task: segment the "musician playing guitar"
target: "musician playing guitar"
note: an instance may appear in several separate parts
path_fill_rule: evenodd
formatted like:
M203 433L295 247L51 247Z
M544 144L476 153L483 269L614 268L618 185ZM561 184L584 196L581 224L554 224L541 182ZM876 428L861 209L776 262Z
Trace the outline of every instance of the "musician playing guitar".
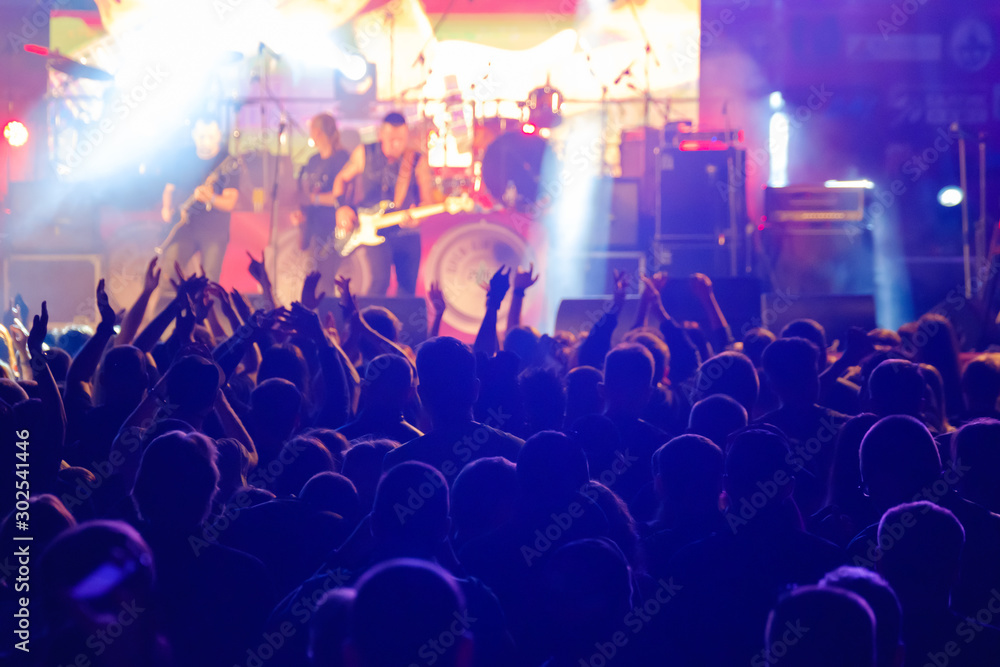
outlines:
M348 184L356 179L354 204L360 208L375 206L384 201L392 201L396 210L437 203L441 198L434 188L431 171L426 156L408 148L410 136L405 117L395 112L387 115L380 126L377 142L359 146L352 153L348 162L335 178L332 192L319 197L320 203L337 203L336 222L338 229L350 231L358 224L357 210L342 200ZM388 289L391 269L394 265L398 287L397 296L414 296L421 253L420 235L416 229L416 221L408 219L398 225L382 229L380 233L387 241L380 245L368 247L367 251L372 273L372 282L369 295L384 296Z
M197 120L191 134L194 143L194 153L188 143L173 162L173 173L163 191L161 216L165 223L173 222L175 226L164 245L161 266L172 267L175 260L183 268L197 254L208 278L218 282L230 233L230 219L239 197L237 168L220 168L232 163L223 142L223 136L217 121ZM171 290L170 282L165 277L160 289Z

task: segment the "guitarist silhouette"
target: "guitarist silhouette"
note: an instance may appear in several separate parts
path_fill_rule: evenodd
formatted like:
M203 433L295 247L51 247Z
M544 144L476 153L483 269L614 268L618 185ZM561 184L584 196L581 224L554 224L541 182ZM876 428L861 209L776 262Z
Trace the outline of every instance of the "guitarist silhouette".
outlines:
M208 279L219 281L224 255L228 244L231 213L238 201L239 161L230 157L223 143L223 136L216 121L197 120L192 131L193 146L188 143L173 164L173 174L164 188L161 215L164 223L172 223L173 227L158 252L163 254L161 265L171 267L176 260L184 268L197 253ZM161 289L172 290L168 281Z

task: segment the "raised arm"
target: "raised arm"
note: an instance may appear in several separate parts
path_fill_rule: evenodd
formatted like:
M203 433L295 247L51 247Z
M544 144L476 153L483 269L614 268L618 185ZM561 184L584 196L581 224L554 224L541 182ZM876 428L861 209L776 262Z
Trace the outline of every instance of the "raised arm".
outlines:
M250 275L260 284L263 294L269 305L269 309L273 309L277 308L276 300L273 291L272 285L265 266L265 256L263 250L261 259L257 260L248 250L247 255L250 260L250 264L248 268Z
M627 274L622 271L615 270L613 274L615 285L615 291L611 302L606 305L581 344L578 353L578 364L591 366L597 368L603 368L604 359L611 347L612 336L618 324L618 319L625 302L628 281Z
M84 395L88 396L87 401L89 401L89 392L87 388L111 339L114 335L115 313L111 307L104 286L104 280L100 279L97 289L97 303L101 320L94 334L85 344L75 357L68 371L66 382L66 401L78 401L84 399Z
M521 313L526 290L535 284L538 279L538 275L533 273L533 264L530 264L527 272L522 271L519 266L514 276L513 283L514 290L508 315L507 328L506 330L509 331L521 325Z
M27 343L34 379L37 385L50 435L54 437L55 450L46 453L51 456L57 470L65 438L67 420L64 404L57 385L48 366L47 360L42 347L47 331L48 320L47 303L43 300L40 315L35 315Z
M256 467L258 460L258 454L252 439L242 422L229 403L221 387L217 394L214 409L222 426L225 437L233 438L243 444L248 453L248 461L251 468Z
M133 340L145 316L149 301L159 282L161 275L161 271L157 266L158 258L154 257L149 263L145 274L143 288L137 300L129 310L123 320L119 333L115 338L115 345L129 345Z
M691 287L703 309L709 326L708 339L713 349L713 353L719 353L730 347L733 343L733 337L727 321L716 299L711 280L704 274L696 273L691 276Z
M440 329L445 311L447 307L443 291L438 282L432 282L429 287L427 295L433 317L434 318L429 320L428 338L436 337L440 335Z
M473 350L476 354L483 354L488 358L492 358L500 349L500 344L497 332L498 314L502 302L510 288L510 268L504 272L505 266L501 265L492 277L487 289L486 302L486 311L478 333L474 343Z

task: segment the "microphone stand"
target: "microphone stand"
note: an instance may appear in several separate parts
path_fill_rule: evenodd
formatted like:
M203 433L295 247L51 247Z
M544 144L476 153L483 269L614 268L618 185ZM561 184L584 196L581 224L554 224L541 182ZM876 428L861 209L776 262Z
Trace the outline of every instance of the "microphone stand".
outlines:
M272 260L272 288L274 295L278 293L279 278L278 263L278 208L279 202L278 198L281 146L281 140L287 126L287 115L282 111L276 141L276 156L273 175L271 194L270 228L271 232L270 241Z
M652 101L652 92L650 76L650 59L652 59L656 67L661 67L661 63L653 50L651 42L639 16L634 0L629 0L629 7L634 18L640 34L644 41L644 75L645 79L644 96L644 126L649 126L649 115L650 105Z
M964 291L965 298L971 300L972 296L971 245L969 234L968 183L966 147L966 135L957 121L951 125L951 131L958 135L959 151L960 187L963 193L961 205L963 252Z

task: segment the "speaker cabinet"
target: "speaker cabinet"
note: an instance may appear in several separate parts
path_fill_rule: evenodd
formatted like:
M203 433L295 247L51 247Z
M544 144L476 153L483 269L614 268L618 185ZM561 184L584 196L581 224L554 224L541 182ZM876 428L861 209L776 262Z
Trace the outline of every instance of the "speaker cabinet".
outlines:
M97 325L96 286L101 276L102 260L99 255L12 255L4 260L4 304L9 303L17 294L21 294L32 313L39 314L42 300L47 302L51 328L75 324Z

